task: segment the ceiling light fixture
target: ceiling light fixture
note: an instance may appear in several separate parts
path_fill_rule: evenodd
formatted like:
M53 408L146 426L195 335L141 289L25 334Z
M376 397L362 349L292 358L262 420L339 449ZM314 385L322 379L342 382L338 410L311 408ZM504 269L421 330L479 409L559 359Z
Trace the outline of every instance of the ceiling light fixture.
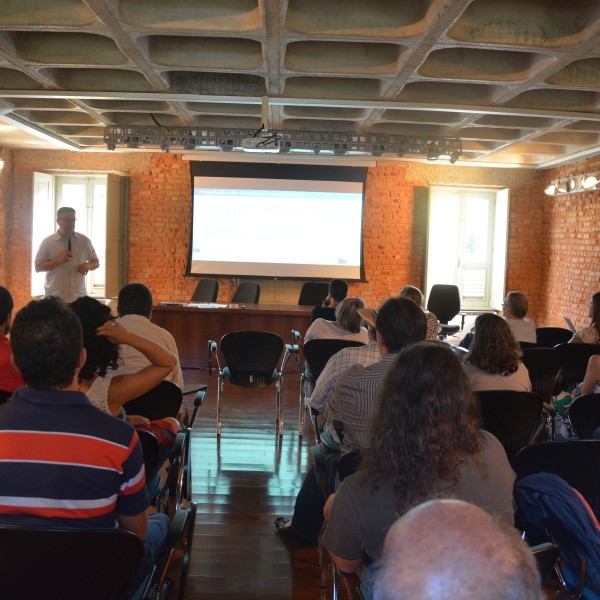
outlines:
M229 152L276 152L283 153L332 154L338 156L351 156L364 155L378 158L386 155L391 157L412 156L436 160L442 157L455 164L462 153L462 143L459 138L389 135L375 133L292 131L287 131L262 128L257 131L246 130L214 129L195 127L165 127L157 125L152 127L120 126L109 126L105 128L104 139L108 149L114 150L119 147L132 147L160 149L203 150L219 150Z
M580 193L590 191L600 190L600 172L594 172L577 175L573 175L555 180L551 181L544 190L544 193L550 196Z

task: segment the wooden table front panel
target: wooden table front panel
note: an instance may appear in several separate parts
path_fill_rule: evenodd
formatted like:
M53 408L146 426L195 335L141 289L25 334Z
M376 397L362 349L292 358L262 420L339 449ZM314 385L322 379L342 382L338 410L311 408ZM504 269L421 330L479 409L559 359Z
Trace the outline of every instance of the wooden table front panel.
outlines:
M240 330L253 330L270 331L281 336L285 344L291 342L291 329L297 329L303 336L310 325L312 307L289 305L278 305L246 304L244 309L239 305L231 305L225 308L200 308L184 306L166 306L162 305L154 307L152 317L153 322L169 331L174 337L177 344L181 366L185 368L207 368L209 363L208 346L209 339L219 342L224 334Z

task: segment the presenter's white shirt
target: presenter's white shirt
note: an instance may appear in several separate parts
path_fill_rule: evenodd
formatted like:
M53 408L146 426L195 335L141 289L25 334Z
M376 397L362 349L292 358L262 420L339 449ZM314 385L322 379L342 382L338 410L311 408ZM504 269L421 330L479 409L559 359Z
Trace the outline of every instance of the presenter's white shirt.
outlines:
M71 249L72 257L69 261L65 262L46 272L44 285L45 295L58 297L68 303L86 294L86 285L85 278L78 270L80 265L98 258L89 238L82 234L75 232L71 238ZM35 262L42 261L55 260L68 249L68 239L63 237L57 232L45 238L41 243L35 258Z

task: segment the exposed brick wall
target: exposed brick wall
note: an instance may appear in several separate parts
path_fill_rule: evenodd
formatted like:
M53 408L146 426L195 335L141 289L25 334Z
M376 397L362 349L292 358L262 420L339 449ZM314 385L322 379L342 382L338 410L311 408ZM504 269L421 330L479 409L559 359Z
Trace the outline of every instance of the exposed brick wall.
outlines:
M548 324L565 327L562 315L569 316L578 328L589 325L588 304L591 295L600 290L600 190L569 195L553 197L544 196L544 246L546 259L544 263L543 278L540 294L545 300L545 311L548 316ZM600 170L600 158L596 158L544 172L544 186L555 178Z
M11 199L12 191L12 154L9 150L3 149L0 152L0 157L4 162L4 167L0 175L0 277L0 285L7 286L8 282L9 254L7 251L10 229L12 205Z
M387 161L382 161L369 170L365 198L364 251L366 283L350 285L350 294L364 297L369 305L374 305L406 284L423 287L423 261L425 244L426 216L424 202L414 199L419 187L431 185L452 185L511 188L511 209L509 227L507 289L521 289L530 297L530 314L541 325L561 324L561 314L573 314L578 324L584 320L588 296L598 288L598 218L600 211L598 192L570 197L548 198L542 190L553 174L528 170L480 168ZM12 152L12 165L0 178L0 231L4 236L0 274L1 282L8 282L19 306L29 299L31 251L30 246L33 172L40 171L120 172L130 176L130 217L129 280L147 282L157 300L188 301L198 280L184 277L187 258L191 209L191 184L188 164L176 155L150 154L83 153L19 150ZM227 302L233 293L232 279L220 280L219 302ZM577 172L594 169L590 160L586 169L582 166ZM562 168L555 176L573 172Z

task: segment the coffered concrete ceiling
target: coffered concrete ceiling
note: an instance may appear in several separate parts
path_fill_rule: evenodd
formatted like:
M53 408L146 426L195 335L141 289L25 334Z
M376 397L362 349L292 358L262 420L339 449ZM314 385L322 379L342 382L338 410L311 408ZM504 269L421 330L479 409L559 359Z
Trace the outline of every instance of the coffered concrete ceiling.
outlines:
M273 129L325 132L363 132L404 135L460 137L464 151L458 163L544 167L600 153L600 1L590 0L0 0L0 146L57 147L36 138L36 143L12 128L40 132L80 150L106 150L103 134L105 125L152 125L259 129L264 118L263 97L268 97L268 125Z

